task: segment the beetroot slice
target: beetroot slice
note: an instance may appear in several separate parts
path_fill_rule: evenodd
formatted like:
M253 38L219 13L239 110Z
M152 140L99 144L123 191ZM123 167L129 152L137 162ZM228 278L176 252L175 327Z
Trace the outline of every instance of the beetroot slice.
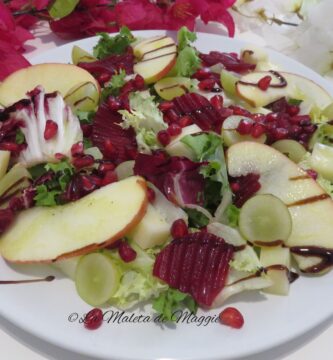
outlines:
M97 146L104 155L112 160L117 164L131 159L130 152L137 149L137 147L134 130L132 128L124 129L119 125L122 121L122 117L118 112L110 110L107 104L103 103L99 108L94 118L94 122L93 122L91 139L94 145ZM114 156L111 158L105 147L106 141L110 141L115 149Z
M211 130L218 131L221 127L222 123L225 118L220 111L219 111L212 106L208 99L201 95L196 93L189 93L176 98L173 100L174 106L173 110L176 112L179 118L186 115L190 117L195 124L199 126L202 130L207 131Z
M223 288L225 284L229 269L229 263L232 258L234 250L233 246L225 243L223 239L211 234L204 232L196 232L174 240L168 245L157 255L153 270L153 275L164 281L170 286L191 295L199 305L207 306L211 306L215 298Z
M223 65L227 71L232 71L238 73L242 73L254 70L257 65L246 63L237 57L232 54L228 53L215 51L212 51L207 54L200 54L201 59L208 67L215 65L219 63Z

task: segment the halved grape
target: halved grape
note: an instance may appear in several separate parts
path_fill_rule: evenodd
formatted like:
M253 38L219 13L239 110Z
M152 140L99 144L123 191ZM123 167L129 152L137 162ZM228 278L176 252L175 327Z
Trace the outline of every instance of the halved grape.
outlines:
M222 86L224 90L228 95L234 96L238 95L236 93L236 84L239 79L235 74L231 72L226 70L222 70L220 77L220 79Z
M191 79L184 77L167 77L160 80L156 83L155 83L154 87L156 91L161 98L165 100L171 100L176 97L180 96L188 92L191 87Z
M79 47L80 46L73 46L71 55L73 64L76 65L81 62L92 62L97 61L97 58L93 56L93 55Z
M83 82L71 88L65 96L64 99L67 104L70 105L73 111L77 110L84 111L91 111L95 110L99 102L99 98L100 96L99 91L94 83L90 82Z
M247 200L241 209L239 219L239 226L241 234L249 241L254 244L263 246L269 243L280 241L285 241L289 238L292 228L292 223L291 216L287 207L280 199L270 194L265 194L261 195L257 195Z
M255 138L250 135L243 135L239 134L236 130L241 120L244 120L251 123L255 122L250 118L238 115L232 115L227 118L223 123L222 128L222 132L221 134L225 145L228 147L236 143L243 141L253 141L262 143L266 143L265 142L267 138L265 134L261 135L259 138Z
M298 163L302 160L306 153L306 149L298 142L294 140L287 139L283 139L283 140L276 141L276 142L272 144L272 147L284 154L296 163Z
M123 162L118 165L115 170L118 178L120 180L122 180L129 177L134 175L134 169L135 161L133 160L130 160Z
M75 283L77 291L80 297L91 306L99 306L107 302L118 289L120 281L120 275L118 270L111 258L104 254L98 253L90 253L90 254L83 256L80 260L77 266L75 276Z

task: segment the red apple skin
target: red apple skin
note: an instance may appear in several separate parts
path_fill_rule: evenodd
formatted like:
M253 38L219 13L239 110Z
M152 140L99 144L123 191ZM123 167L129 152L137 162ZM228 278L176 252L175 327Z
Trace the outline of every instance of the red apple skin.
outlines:
M39 261L13 261L5 258L8 262L18 264L49 264L61 260L70 259L68 258L84 255L92 252L96 250L105 248L109 246L118 240L122 238L135 227L139 223L146 213L148 204L149 204L147 193L147 184L143 179L139 179L137 182L143 189L145 193L145 197L141 207L135 217L134 216L129 224L116 234L102 243L97 244L95 243L76 250L74 251L63 254L54 259L50 259Z

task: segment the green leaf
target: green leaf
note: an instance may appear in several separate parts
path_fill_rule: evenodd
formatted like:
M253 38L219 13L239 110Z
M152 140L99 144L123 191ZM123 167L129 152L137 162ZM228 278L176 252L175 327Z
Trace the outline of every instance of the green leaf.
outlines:
M188 215L189 226L191 227L200 228L207 226L209 222L209 218L199 211L195 209L186 208L185 210Z
M178 52L178 54L177 59L175 67L175 72L176 76L189 77L191 77L200 67L201 60L200 59L197 50L190 46L186 46L185 48Z
M196 156L196 161L203 161L207 159L214 154L217 148L222 142L221 137L213 133L197 133L199 134L187 135L181 139L181 143L182 142L192 149Z
M33 179L34 180L38 178L44 174L46 173L45 165L43 164L39 164L29 168L28 170Z
M92 124L93 122L93 117L94 119L95 112L89 112L81 111L77 110L76 113L79 119L82 124Z
M125 79L126 75L126 71L122 70L117 74L113 75L111 79L102 90L102 99L105 100L108 96L112 95L114 96L118 96L121 88L125 85L126 81Z
M197 36L195 32L193 32L189 31L187 27L184 26L178 31L177 36L178 48L179 50L183 50L186 46L190 45L190 43L195 41L197 38Z
M235 206L236 205L231 204L227 207L226 212L226 213L228 221L228 225L229 225L234 228L236 228L238 227L239 219L240 209Z
M57 0L53 1L48 9L50 16L54 19L60 19L67 16L68 15L73 12L73 11L79 2L79 0Z
M292 98L288 100L288 103L291 105L295 105L299 106L303 101L304 100L301 100Z
M99 59L103 59L110 55L119 54L123 54L131 43L136 40L135 38L128 28L124 26L120 29L120 33L115 36L111 36L107 33L100 33L100 38L96 46L94 47L93 52L94 56Z
M66 159L56 163L47 163L45 166L45 170L50 171L50 170L54 172L55 173L63 172L67 170L68 170L70 174L74 174L74 170L71 164Z
M197 309L197 305L193 298L189 295L180 291L175 289L169 288L168 290L162 293L156 298L154 299L153 304L153 308L157 313L162 315L164 320L169 321L176 321L175 317L173 316L176 311L184 308L188 308L192 313L196 313Z
M86 150L87 149L93 147L92 141L88 138L84 137L83 140L84 149Z
M34 199L36 202L36 206L53 206L57 205L56 197L60 194L60 191L54 190L49 191L46 185L40 185L36 187L37 194L35 195Z
M23 144L25 141L25 137L21 129L19 128L16 133L15 142L18 144Z

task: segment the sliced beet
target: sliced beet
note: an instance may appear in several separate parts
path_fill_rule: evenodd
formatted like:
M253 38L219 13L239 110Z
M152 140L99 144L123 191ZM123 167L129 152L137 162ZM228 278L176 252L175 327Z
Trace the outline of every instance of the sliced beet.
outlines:
M225 284L229 269L229 263L232 258L234 251L234 247L228 244L221 238L206 232L196 232L174 240L168 245L157 255L153 270L153 275L164 281L170 286L190 295L194 298L197 303L203 306L211 306L215 298L223 288Z

